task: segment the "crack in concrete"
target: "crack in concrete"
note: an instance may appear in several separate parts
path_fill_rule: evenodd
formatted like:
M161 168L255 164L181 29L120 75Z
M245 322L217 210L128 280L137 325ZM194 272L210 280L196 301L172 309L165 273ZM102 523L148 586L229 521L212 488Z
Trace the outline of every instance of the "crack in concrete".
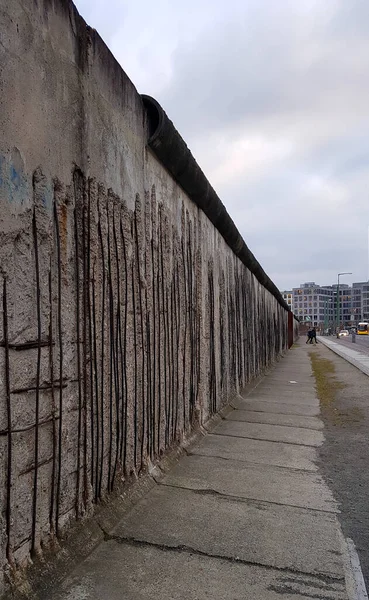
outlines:
M272 467L274 468L297 472L306 473L306 472L311 473L318 474L317 470L311 469L304 469L302 468L279 465L268 462L263 463L248 460L244 459L240 459L231 457L223 457L218 455L202 454L197 452L188 453L188 456L199 456L203 458L206 458L213 459L211 458L234 462L239 462L255 466L259 466L263 465ZM311 461L314 466L313 460Z
M322 432L324 428L310 427L299 425L294 425L283 423L273 423L261 421L251 421L243 419L229 419L225 418L225 420L229 422L233 422L246 423L256 425L267 425L293 428L302 429L310 431L315 431ZM241 410L241 412L253 412L257 414L271 414L275 415L276 413L268 413L264 411L251 411ZM294 416L302 418L307 415L288 415L290 416Z
M327 590L329 595L325 594L323 595L315 593L310 593L310 592L295 588L291 585L278 585L272 584L268 586L269 591L270 590L283 595L292 594L314 599L315 600L339 600L336 594L339 593L341 600L345 600L345 597L341 595L340 590L333 590L334 596L331 595L329 590Z
M316 448L320 446L321 445L312 445L293 442L291 442L283 440L274 440L263 438L258 438L249 436L241 435L237 435L226 433L228 434L222 434L214 432L210 433L209 431L209 435L214 435L224 437L230 437L240 439L250 439L258 441L264 441L277 443L290 445L297 446L301 447L299 446L310 448Z
M239 564L247 566L256 566L267 570L271 570L284 573L300 575L306 575L328 584L344 582L344 577L323 573L296 570L292 568L269 565L270 564L243 559L237 556L232 556L206 552L196 548L183 544L172 545L144 540L138 539L132 536L122 536L111 534L105 531L99 523L100 530L102 530L105 542L109 541L113 541L119 544L126 544L135 547L149 547L158 549L167 552L188 553L186 554L201 556L207 558L222 560L227 562Z
M337 511L313 508L291 504L287 504L280 502L243 497L230 494L226 494L210 488L191 488L175 484L171 484L163 482L157 482L158 485L186 491L201 495L208 495L218 497L228 501L240 502L259 507L265 505L271 505L292 508L304 511L309 511L335 516Z
M315 417L320 418L320 409L319 406L313 405L297 404L278 402L274 402L258 400L247 400L248 402L252 402L261 405L260 408L264 405L268 404L269 409L264 411L260 410L253 410L249 407L243 408L240 406L235 406L232 404L229 405L235 410L238 410L246 412L252 412L272 414L295 416L299 416L304 417L304 416L311 417ZM281 406L286 407L285 410L288 410L288 406L294 407L297 409L302 409L306 406L314 409L319 411L317 414L312 415L302 414L294 412L279 412L281 411L273 412L270 408L271 403L277 408Z
M325 582L321 582L318 583L310 578L305 576L302 578L298 578L294 577L294 578L288 576L280 579L283 584L297 584L318 589L321 590L322 583L324 584L326 591L330 591L334 592L338 590L335 589L335 584Z

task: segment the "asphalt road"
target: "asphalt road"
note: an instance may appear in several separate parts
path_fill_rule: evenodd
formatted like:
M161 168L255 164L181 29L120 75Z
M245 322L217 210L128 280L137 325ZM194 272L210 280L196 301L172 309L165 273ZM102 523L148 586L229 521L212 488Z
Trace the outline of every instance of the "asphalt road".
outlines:
M324 433L326 441L320 449L320 467L341 508L340 520L345 536L353 539L358 552L367 588L369 589L369 428L369 377L321 344L313 348L320 357L327 359L334 364L336 373L333 377L345 386L337 391L333 402L321 406L322 416L325 426ZM369 351L369 338L358 340L358 344ZM341 344L355 346L350 341L341 342ZM327 375L328 379L333 376Z
M351 333L348 337L344 337L337 339L336 336L330 336L327 338L342 345L363 353L366 355L369 355L369 336L363 335L355 335L355 341L353 344Z

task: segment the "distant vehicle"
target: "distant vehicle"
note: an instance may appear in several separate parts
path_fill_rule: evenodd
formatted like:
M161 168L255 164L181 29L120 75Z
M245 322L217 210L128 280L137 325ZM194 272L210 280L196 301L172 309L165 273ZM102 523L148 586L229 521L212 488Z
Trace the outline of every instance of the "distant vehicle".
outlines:
M369 326L369 325L367 321L362 321L364 322L360 322L358 325L357 331L358 335L368 335L369 331L368 332Z
M339 337L344 337L349 336L349 331L347 330L341 330L339 333Z

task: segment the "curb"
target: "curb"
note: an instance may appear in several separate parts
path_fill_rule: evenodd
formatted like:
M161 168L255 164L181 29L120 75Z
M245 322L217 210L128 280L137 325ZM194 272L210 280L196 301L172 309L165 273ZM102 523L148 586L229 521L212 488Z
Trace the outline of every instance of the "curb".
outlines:
M362 571L358 554L353 540L349 538L345 538L341 529L341 543L344 565L346 589L347 591L349 600L368 600L368 595L363 574Z
M354 350L348 349L344 349L335 342L325 339L324 337L318 336L318 340L332 351L354 366L366 375L369 376L369 357L367 357Z

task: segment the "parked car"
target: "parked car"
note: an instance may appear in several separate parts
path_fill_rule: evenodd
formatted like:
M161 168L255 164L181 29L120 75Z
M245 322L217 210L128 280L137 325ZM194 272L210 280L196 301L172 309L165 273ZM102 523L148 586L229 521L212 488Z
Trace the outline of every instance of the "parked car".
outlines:
M349 336L349 331L347 330L341 330L339 333L339 337L344 337Z

